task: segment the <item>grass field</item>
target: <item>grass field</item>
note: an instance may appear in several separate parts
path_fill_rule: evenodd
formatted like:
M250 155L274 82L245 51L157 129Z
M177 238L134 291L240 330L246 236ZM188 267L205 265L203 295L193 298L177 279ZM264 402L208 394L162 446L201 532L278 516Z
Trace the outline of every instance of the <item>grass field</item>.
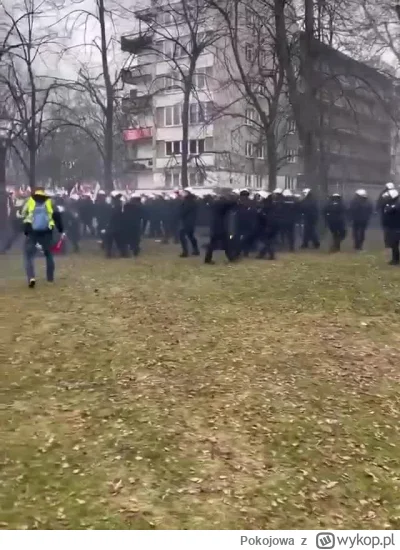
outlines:
M138 260L105 260L96 254L59 260L59 279L53 287L40 282L34 291L27 289L20 268L20 258L15 255L0 259L0 526L4 528L196 528L225 529L400 528L400 269L388 267L384 255L312 253L282 256L274 263L251 260L230 266L219 256L217 266L204 266L199 259L179 260L174 249L154 247Z

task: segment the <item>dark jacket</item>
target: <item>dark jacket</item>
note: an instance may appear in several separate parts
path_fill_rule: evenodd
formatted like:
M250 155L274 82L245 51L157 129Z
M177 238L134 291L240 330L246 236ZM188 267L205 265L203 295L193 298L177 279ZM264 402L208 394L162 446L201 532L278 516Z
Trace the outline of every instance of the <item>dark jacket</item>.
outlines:
M210 229L211 233L223 233L229 231L229 219L230 215L236 206L237 205L236 201L222 197L218 199L211 205L210 220Z
M353 223L362 224L368 224L370 220L372 214L373 208L371 201L366 197L361 197L357 196L352 199L349 208L349 218Z
M192 228L196 226L197 220L198 206L196 197L192 195L189 195L183 199L179 207L179 222L182 227L188 227Z
M399 199L389 202L391 203L386 203L385 208L384 206L382 221L383 219L383 224L386 229L390 231L396 231L396 232L400 231L400 204Z
M142 224L142 220L144 216L143 207L139 199L133 199L124 206L123 214L125 219L125 226L127 231L136 230L140 230Z
M319 215L318 203L310 192L299 204L300 212L303 217L303 221L310 224L313 223L317 223Z
M324 214L325 220L329 228L330 227L336 226L345 227L346 225L346 210L345 206L341 197L330 197L327 202L324 208Z

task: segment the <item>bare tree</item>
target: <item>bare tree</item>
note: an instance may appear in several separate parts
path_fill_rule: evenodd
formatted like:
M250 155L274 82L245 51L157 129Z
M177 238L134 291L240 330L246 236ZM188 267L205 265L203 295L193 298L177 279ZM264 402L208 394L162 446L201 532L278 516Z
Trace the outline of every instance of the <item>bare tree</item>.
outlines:
M56 128L49 115L49 108L60 88L67 84L62 80L45 74L48 58L57 56L60 48L59 35L56 30L48 26L47 15L48 3L43 0L24 0L19 4L14 5L11 11L4 9L4 14L9 23L8 43L11 49L6 55L3 51L0 79L0 83L5 94L7 102L13 113L13 122L11 136L11 145L15 150L25 170L30 186L34 189L36 182L36 161L38 152L45 140ZM27 159L24 151L28 151Z
M114 143L117 129L116 120L119 96L122 88L121 84L120 69L117 59L117 31L115 25L112 5L108 6L106 0L93 0L94 10L88 9L85 0L74 0L71 7L66 5L68 12L64 17L68 34L73 33L77 30L83 34L83 43L69 47L68 50L77 49L85 51L90 61L82 60L81 54L78 61L80 66L75 87L77 91L85 97L83 101L86 105L90 105L88 117L82 116L81 110L76 113L69 109L64 110L64 116L67 112L73 116L68 119L71 125L82 128L87 134L91 135L99 149L103 160L103 180L105 189L113 190L114 158ZM92 39L89 33L94 31L89 25L94 22L95 26L95 35ZM91 123L86 125L85 118L91 119ZM93 60L93 54L98 58Z

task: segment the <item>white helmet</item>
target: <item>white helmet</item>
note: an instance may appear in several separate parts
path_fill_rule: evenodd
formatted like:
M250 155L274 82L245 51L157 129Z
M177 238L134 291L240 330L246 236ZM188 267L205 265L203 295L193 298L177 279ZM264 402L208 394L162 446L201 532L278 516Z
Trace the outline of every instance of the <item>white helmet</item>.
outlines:
M283 190L280 188L278 187L274 189L273 193L276 194L282 194Z
M264 199L269 198L267 197L271 194L266 191L259 191L258 196L259 194L260 198Z
M388 190L394 190L395 188L394 184L391 182L389 182L385 184L385 189Z
M387 193L387 194L391 199L395 199L399 197L399 192L395 189L390 189Z
M311 189L309 188L304 188L302 191L303 195L306 196L311 192Z
M288 197L292 196L292 191L290 189L287 189L283 190L282 194L284 197Z
M358 196L363 197L367 197L367 193L366 190L362 189L359 189L354 193Z

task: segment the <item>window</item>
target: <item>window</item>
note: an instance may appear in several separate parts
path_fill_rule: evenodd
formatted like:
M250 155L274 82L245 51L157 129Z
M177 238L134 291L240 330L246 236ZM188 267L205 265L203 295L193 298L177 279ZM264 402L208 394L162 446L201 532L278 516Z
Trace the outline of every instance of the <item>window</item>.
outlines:
M189 153L192 154L200 154L204 153L204 149L205 141L204 139L201 139L197 140L190 140L189 143Z
M190 104L189 111L189 124L200 124L206 122L206 119L211 116L211 102L204 103L198 102Z
M257 117L255 109L250 108L245 110L245 117L246 125L254 126L256 125Z
M258 175L255 175L254 178L254 187L258 189L262 189L263 185L263 181L262 176Z
M261 145L257 145L255 149L255 156L259 159L264 159L265 157L265 147L262 143Z
M251 29L253 35L257 35L257 18L256 14L252 9L248 8L246 8L245 13L245 18L246 26L250 29Z
M191 187L199 186L203 186L205 178L203 173L199 171L195 171L197 172L190 172L189 175L189 183Z
M246 44L245 49L245 55L246 61L251 62L253 61L254 57L254 48L252 44Z
M180 104L176 104L176 105L164 107L164 117L161 116L161 120L162 122L164 118L164 125L167 126L176 126L181 125L181 106Z
M205 147L205 139L199 139L197 140L190 140L188 144L188 153L191 155L199 155L204 153ZM165 150L166 156L176 155L180 155L182 152L182 141L169 141L165 143Z
M181 142L179 141L173 141L171 142L166 142L165 145L166 156L175 155L179 155L181 152Z
M180 88L180 81L179 74L177 73L170 73L169 75L165 75L163 79L163 87L165 91L173 91Z
M180 187L180 172L165 171L165 187L169 188L173 188Z
M169 11L166 11L161 14L161 20L163 24L167 25L172 24L175 20L173 13Z
M260 49L259 54L259 63L261 67L266 67L266 66L268 62L268 55L266 50L262 49Z
M245 145L245 156L248 157L254 157L254 145L253 143L248 141Z
M286 152L287 162L290 163L296 163L297 161L297 150L289 149L287 149Z
M171 41L166 40L162 42L162 50L163 54L166 59L170 59L174 58L175 48L175 43Z
M290 134L294 134L296 131L296 125L295 121L291 119L288 124L288 133Z
M246 174L245 177L245 187L247 188L251 188L252 186L251 179L251 175Z
M285 176L285 189L289 189L294 190L296 187L297 181L295 177L287 176Z
M197 73L193 75L193 87L199 90L202 90L206 88L206 78L204 73Z

